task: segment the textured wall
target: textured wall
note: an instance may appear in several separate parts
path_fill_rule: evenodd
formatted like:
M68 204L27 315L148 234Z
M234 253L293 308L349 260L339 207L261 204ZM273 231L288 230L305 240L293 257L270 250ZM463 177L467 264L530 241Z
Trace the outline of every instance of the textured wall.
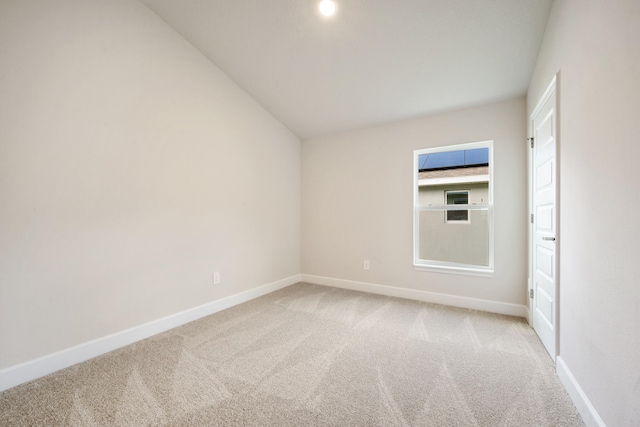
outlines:
M0 368L8 367L267 283L299 274L300 214L300 141L144 5L134 1L78 1L4 1L0 3L0 240ZM214 289L211 284L212 271L221 271L222 283Z
M526 304L527 215L525 99L519 98L489 105L340 134L330 137L303 141L302 156L303 174L302 231L302 272L306 274L450 294L516 304ZM413 150L494 139L495 273L492 278L476 277L417 271L413 267ZM371 260L371 271L364 271L362 267L364 258Z
M640 210L637 187L640 180L638 132L640 103L640 2L632 0L610 2L594 1L557 0L554 5L527 99L529 115L554 74L559 70L560 194L560 231L558 243L560 250L560 342L559 353L604 422L610 426L640 426L640 289L637 270L640 236L636 215Z

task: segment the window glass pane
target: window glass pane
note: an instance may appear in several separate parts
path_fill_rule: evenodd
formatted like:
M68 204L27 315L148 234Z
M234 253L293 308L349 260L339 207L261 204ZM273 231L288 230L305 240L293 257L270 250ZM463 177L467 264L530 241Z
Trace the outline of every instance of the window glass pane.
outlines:
M461 221L467 221L468 223L468 211L464 210L450 210L448 211L447 212L447 220L448 222Z
M439 210L419 212L418 234L419 238L419 259L482 266L487 266L489 262L489 230L487 218L487 209L463 211L470 216L470 225L462 227L455 227L448 224L443 220L444 212Z
M414 264L418 267L457 268L491 272L493 268L492 239L493 214L491 173L492 167L492 141L479 143L463 144L454 146L420 150L414 151L415 197L415 211Z

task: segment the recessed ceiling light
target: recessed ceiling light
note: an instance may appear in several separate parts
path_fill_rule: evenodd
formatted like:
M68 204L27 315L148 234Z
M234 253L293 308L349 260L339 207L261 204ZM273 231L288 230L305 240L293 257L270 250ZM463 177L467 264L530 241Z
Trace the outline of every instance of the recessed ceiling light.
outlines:
M331 0L322 0L320 3L319 8L320 12L325 16L330 16L334 14L336 9L336 7L335 3Z

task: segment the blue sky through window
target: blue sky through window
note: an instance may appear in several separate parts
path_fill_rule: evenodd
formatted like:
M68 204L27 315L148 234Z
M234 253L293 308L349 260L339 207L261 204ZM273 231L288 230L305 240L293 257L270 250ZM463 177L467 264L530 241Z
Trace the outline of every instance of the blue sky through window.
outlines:
M477 149L452 151L426 154L420 155L418 163L420 171L427 170L453 168L488 165L489 161L489 148L479 148Z

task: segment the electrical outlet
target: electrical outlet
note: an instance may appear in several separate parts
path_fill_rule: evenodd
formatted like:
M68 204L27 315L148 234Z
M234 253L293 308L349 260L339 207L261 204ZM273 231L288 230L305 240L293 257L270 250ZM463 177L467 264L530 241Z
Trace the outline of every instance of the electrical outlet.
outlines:
M368 271L369 269L370 271L370 260L366 259L365 259L363 263L363 269Z
M214 272L213 275L213 285L221 284L220 283L221 279L220 274L219 272Z

